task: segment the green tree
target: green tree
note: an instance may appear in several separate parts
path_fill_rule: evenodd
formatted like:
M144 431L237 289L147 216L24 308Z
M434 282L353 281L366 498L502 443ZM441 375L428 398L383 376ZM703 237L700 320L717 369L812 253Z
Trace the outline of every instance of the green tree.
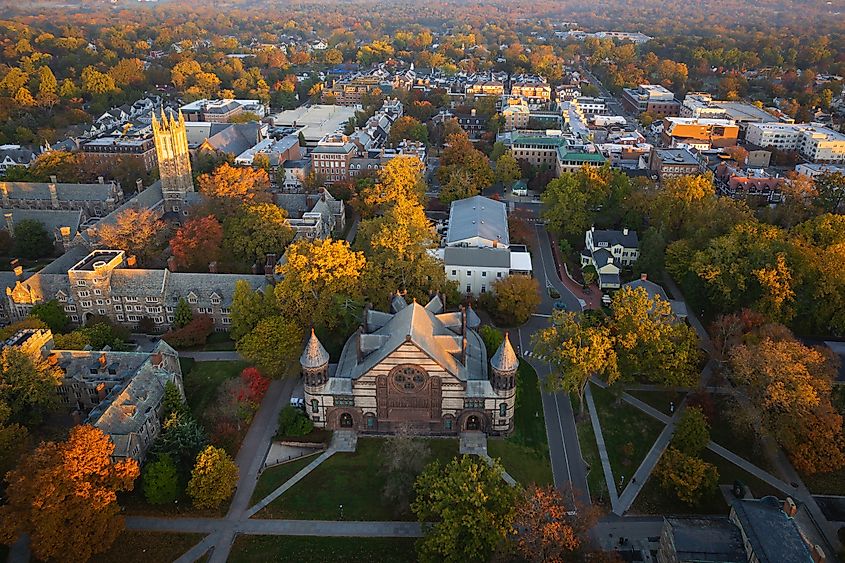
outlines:
M208 445L197 457L187 489L187 493L191 497L196 508L217 508L233 494L239 478L239 471L237 466L225 450Z
M9 407L11 420L18 422L38 422L43 414L59 405L56 390L62 376L58 368L51 365L39 355L30 355L16 347L5 347L0 354L0 400Z
M313 431L314 427L313 423L308 416L299 409L293 406L289 405L281 410L279 414L277 436L284 437L297 437L306 435Z
M709 424L703 412L699 407L688 406L681 415L676 427L672 442L672 446L687 455L693 456L697 455L706 448L710 440Z
M4 475L15 466L21 455L26 451L28 432L27 428L20 424L8 421L11 415L11 410L6 403L0 400L0 475Z
M503 154L496 162L496 168L495 172L497 181L502 183L506 187L508 187L521 177L522 173L519 164L511 152L510 151Z
M469 171L456 169L449 174L446 182L441 188L439 196L440 202L448 206L451 202L475 196L480 194L480 188L473 180Z
M543 356L555 367L555 371L546 379L545 385L550 389L577 393L580 400L580 413L584 414L584 393L591 376L602 376L609 385L613 383L619 378L619 373L614 343L607 328L602 326L594 326L588 319L571 312L555 311L552 315L552 322L551 326L536 333L532 338L536 353Z
M188 410L184 410L172 412L162 423L162 431L153 446L153 454L157 456L168 455L178 464L181 470L188 473L199 453L208 443L208 439L204 430Z
M165 385L164 390L164 395L162 401L162 410L161 415L162 419L167 420L172 414L185 414L188 412L186 403L183 395L176 384L172 381L168 381Z
M692 386L697 382L699 353L697 336L694 330L674 317L669 302L657 296L652 300L644 288L624 288L614 294L608 326L615 341L620 370L626 376L646 379L651 382L666 385L679 385Z
M34 305L29 314L45 322L52 332L57 333L62 333L70 321L64 310L63 306L59 304L57 300L51 300L46 302Z
M282 208L270 203L261 203L241 207L239 211L224 221L224 248L229 249L233 257L239 262L246 265L250 265L257 260L263 264L267 254L275 254L280 257L294 236L293 229L287 224L287 214Z
M159 505L172 503L177 500L181 492L177 468L172 458L167 453L159 456L153 461L148 462L144 467L142 473L142 485L144 496L149 503Z
M543 216L552 231L559 233L571 240L579 240L590 227L592 222L592 217L588 207L588 195L580 190L574 181L573 176L564 173L560 178L550 181L541 197L543 202Z
M185 299L180 297L174 312L174 327L181 328L185 326L193 320L193 312Z
M24 219L16 223L14 227L15 251L19 256L28 259L37 259L52 255L55 251L53 240L40 222L32 219Z
M236 342L252 331L262 319L278 314L279 308L275 293L271 288L264 291L255 291L245 280L237 280L235 287L231 310L231 324L230 335Z
M831 213L836 213L840 211L842 206L845 201L845 173L839 172L825 172L815 178L815 188L818 193L816 200L817 205L826 212Z
M237 343L237 350L245 358L259 367L263 373L274 378L282 377L297 372L295 362L300 353L303 336L301 328L294 323L287 321L279 315L265 318L259 321L252 331L240 339Z
M491 465L473 456L464 456L454 459L444 467L436 461L429 465L417 479L415 486L416 497L410 506L424 528L425 536L416 544L420 561L441 561L450 562L487 561L496 548L514 531L512 527L518 495L517 489L506 484L501 477L504 470L498 460Z

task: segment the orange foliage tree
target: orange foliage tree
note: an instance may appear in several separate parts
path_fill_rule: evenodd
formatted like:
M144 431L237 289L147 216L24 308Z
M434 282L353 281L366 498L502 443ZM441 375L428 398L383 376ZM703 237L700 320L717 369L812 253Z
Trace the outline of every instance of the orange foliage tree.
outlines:
M209 264L220 259L223 236L223 228L220 222L212 215L198 217L190 219L178 229L175 235L170 241L171 250L179 267L190 271L201 272L207 271Z
M598 512L592 507L575 501L567 502L571 495L567 494L565 499L554 487L538 487L533 485L524 492L516 508L514 527L517 531L513 539L514 546L521 557L530 562L561 563L572 561L574 555L583 555L591 551L589 532L598 520Z
M139 472L138 463L131 459L114 463L110 457L114 451L114 445L102 431L89 425L73 427L66 442L44 442L31 454L24 456L16 469L7 474L8 488L8 503L0 508L0 543L11 543L22 533L29 533L33 552L40 560L55 559L61 561L87 561L93 554L107 551L124 528L116 495L118 491L131 490Z
M210 174L204 174L198 177L199 190L204 194L226 209L230 209L244 203L269 203L271 199L269 192L270 182L268 173L263 169L254 169L250 167L234 167L224 162Z
M159 251L162 243L161 235L165 226L151 209L138 209L128 208L117 215L114 222L104 225L98 229L98 237L102 247L123 250L128 254L135 254L141 263L146 263Z

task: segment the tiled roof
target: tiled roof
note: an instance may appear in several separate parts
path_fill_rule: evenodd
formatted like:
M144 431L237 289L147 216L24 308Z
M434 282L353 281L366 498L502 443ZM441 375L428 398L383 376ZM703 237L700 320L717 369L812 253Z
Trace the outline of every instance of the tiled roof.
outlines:
M490 361L491 367L502 373L515 372L519 365L519 360L510 342L508 333L506 331L502 342Z

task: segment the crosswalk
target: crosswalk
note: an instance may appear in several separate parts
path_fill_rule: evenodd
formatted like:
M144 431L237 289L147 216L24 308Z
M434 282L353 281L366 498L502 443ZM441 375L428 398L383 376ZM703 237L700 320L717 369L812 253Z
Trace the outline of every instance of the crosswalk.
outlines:
M522 351L522 353L523 357L530 358L535 358L542 361L548 361L546 357L540 354L536 354L531 350L525 349L527 350Z

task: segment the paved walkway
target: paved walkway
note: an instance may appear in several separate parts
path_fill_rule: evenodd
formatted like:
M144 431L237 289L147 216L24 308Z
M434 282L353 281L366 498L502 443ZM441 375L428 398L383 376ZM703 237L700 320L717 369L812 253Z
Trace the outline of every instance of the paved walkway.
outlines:
M420 524L416 522L340 521L258 519L257 519L244 519L233 523L232 531L238 534L273 535L322 536L398 537L418 537L422 536ZM127 529L138 531L180 533L206 533L210 535L184 555L191 552L198 557L222 541L222 534L217 532L223 519L199 518L180 518L126 517Z
M649 477L659 461L663 453L668 446L674 434L675 427L673 423L666 425L663 430L654 443L627 485L619 497L618 504L613 508L613 512L621 516L630 509Z
M459 436L459 454L478 455L487 455L487 436L483 432L467 431L465 432L461 432Z
M599 419L590 388L588 383L585 393L585 397L598 449L612 508L615 513L619 502L615 480L610 463Z
M295 485L320 465L334 454L338 450L331 448L326 451L317 457L305 467L268 495L262 499L255 505L247 510L243 515L246 518L250 518L267 506Z

